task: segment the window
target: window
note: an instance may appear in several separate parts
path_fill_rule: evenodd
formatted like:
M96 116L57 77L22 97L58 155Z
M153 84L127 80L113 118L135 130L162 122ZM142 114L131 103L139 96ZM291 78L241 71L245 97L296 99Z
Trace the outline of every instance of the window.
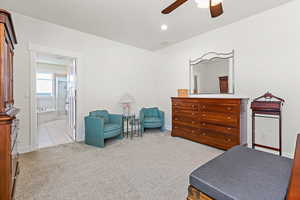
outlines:
M44 96L53 96L53 78L54 78L53 74L49 73L37 73L36 80L37 78L36 87L36 91L37 95Z

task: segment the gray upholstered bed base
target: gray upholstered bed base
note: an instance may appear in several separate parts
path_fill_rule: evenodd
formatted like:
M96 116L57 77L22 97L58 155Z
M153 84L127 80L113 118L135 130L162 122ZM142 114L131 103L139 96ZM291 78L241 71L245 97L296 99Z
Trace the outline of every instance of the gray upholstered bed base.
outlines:
M233 148L197 169L190 175L190 185L194 187L200 191L217 200L283 200L287 192L291 170L292 164L292 160L290 159L259 151L251 149L242 146L238 146Z

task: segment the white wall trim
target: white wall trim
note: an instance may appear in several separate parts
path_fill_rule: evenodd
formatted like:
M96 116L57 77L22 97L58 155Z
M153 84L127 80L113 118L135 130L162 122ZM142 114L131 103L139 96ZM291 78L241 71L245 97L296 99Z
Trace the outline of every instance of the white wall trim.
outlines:
M23 154L28 153L34 151L33 148L32 150L30 145L26 145L28 146L24 146L20 148L18 148L18 152L19 154Z
M79 141L83 137L79 130L80 119L79 110L80 101L78 97L80 92L78 86L79 81L77 72L78 74L79 69L83 68L83 58L82 54L75 52L59 49L48 47L38 45L30 43L29 42L28 49L30 52L30 79L31 77L30 86L30 136L29 140L30 142L29 147L24 148L19 151L23 153L38 150L37 131L37 116L35 92L36 84L36 69L37 53L43 53L62 56L71 58L76 59L76 65L77 89L76 87L77 92L76 105L77 103L76 110L76 136L75 141Z
M30 140L29 149L28 147L26 151L36 149L38 149L38 144L37 137L38 139L37 132L37 111L36 106L37 104L35 96L36 80L36 70L37 66L36 59L37 56L35 51L30 51L30 135L29 142Z
M68 57L75 58L81 58L82 56L82 54L80 53L66 50L54 48L48 47L43 46L31 43L29 43L28 47L29 51L31 51L43 53L56 55Z
M165 125L165 129L169 131L173 130L172 129L171 125Z
M294 159L294 155L286 152L283 152L283 156L291 159Z

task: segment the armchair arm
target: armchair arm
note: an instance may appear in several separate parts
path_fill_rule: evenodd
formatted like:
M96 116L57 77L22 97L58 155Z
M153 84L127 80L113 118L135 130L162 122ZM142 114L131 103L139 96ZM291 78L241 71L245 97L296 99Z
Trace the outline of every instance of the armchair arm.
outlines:
M103 138L104 138L104 119L100 117L88 116L86 117L85 118L85 137L87 142L92 144Z
M159 111L159 116L162 121L162 127L164 127L165 121L165 113L163 111Z
M144 114L143 109L141 109L139 115L139 117L142 124L144 120Z
M122 125L123 119L122 115L118 114L110 114L109 116L110 122Z
M164 119L164 112L163 111L159 111L159 118Z

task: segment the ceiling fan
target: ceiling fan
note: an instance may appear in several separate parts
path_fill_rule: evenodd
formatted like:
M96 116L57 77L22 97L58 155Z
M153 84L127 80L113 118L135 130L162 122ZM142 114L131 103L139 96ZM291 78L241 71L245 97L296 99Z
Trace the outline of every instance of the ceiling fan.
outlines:
M222 0L196 0L196 2L198 5L198 7L203 7L203 5L210 9L211 17L215 18L223 14L223 9ZM168 14L175 10L176 9L180 6L188 1L189 0L176 0L176 1L162 11L162 14Z

